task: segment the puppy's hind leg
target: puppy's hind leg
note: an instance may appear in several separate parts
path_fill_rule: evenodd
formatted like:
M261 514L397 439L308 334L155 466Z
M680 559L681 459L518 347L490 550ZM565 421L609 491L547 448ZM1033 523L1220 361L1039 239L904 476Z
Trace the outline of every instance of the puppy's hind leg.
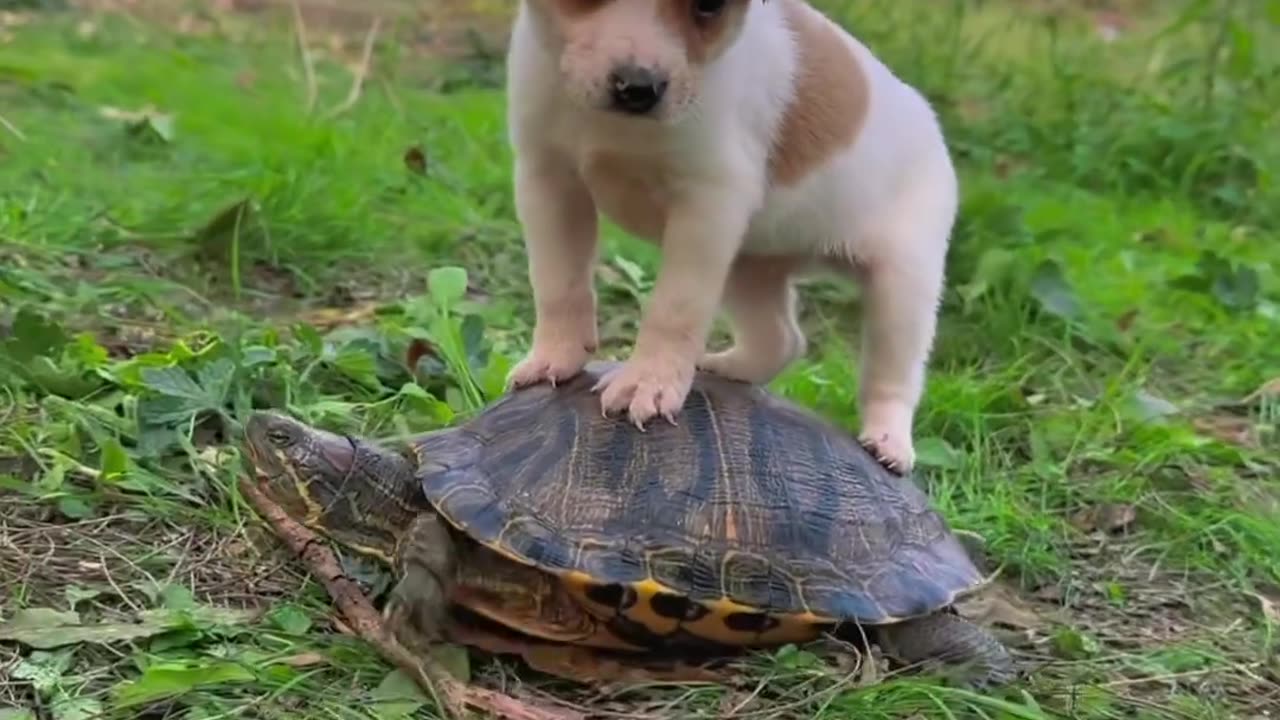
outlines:
M529 275L535 302L536 319L531 350L510 372L508 385L518 387L548 381L555 383L578 374L597 347L596 299L593 282L593 273L597 250L597 211L586 185L567 159L547 153L532 152L517 156L515 171L515 189L517 212L523 229L528 256Z
M945 259L955 206L945 195L942 202L903 204L886 221L877 225L860 263L865 306L862 333L862 368L859 393L861 424L860 440L887 468L904 474L914 466L913 431L914 413L922 395L927 363L936 331L937 317L944 283Z
M799 263L788 257L741 255L734 262L726 283L722 304L729 318L734 344L726 350L705 354L699 363L700 368L732 379L762 385L772 380L791 362L804 354L807 342L796 318L796 293L791 279Z

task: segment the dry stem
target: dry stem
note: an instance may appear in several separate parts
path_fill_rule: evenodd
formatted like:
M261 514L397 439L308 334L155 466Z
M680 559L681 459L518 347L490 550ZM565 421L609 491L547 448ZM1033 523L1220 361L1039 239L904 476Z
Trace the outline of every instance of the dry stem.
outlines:
M298 524L267 498L255 484L246 478L240 481L241 491L258 512L273 528L275 532L303 561L314 576L323 584L350 628L379 652L387 660L411 677L435 698L443 713L461 715L461 709L470 706L513 720L578 720L578 716L538 708L502 694L460 682L433 658L412 654L388 632L379 614L355 582L344 575L335 555L314 533Z

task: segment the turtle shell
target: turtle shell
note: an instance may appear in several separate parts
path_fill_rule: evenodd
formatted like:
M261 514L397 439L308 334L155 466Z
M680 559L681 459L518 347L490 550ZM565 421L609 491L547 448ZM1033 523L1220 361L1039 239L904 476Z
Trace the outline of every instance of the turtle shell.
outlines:
M474 540L514 560L557 575L583 604L634 643L690 639L732 646L803 642L840 623L883 624L932 613L984 580L940 514L911 479L887 471L852 435L806 410L757 386L699 372L675 425L657 418L640 431L625 418L603 416L593 384L613 363L596 362L565 384L541 384L513 391L462 425L415 440L421 486L445 519Z

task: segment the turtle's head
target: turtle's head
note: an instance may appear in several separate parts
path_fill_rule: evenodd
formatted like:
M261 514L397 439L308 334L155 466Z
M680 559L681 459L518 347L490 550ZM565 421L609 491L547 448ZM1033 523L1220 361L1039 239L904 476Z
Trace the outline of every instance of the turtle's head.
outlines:
M335 434L274 412L255 412L246 423L247 450L263 492L295 520L356 550L390 561L398 537L417 511L412 500L418 491L411 463L402 455L359 439Z

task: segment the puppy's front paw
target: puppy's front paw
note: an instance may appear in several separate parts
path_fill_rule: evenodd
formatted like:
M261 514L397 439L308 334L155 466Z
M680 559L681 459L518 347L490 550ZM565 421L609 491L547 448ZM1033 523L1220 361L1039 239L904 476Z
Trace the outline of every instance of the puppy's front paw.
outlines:
M563 342L535 344L529 354L513 367L508 376L507 381L508 388L518 388L546 381L553 385L573 377L581 371L590 357L590 352L581 343Z
M895 474L906 475L913 469L915 457L910 434L896 433L869 425L863 429L858 438L863 447L875 456L878 462Z
M695 364L672 356L660 357L633 357L623 364L604 374L597 382L593 389L601 392L601 408L605 414L626 410L634 424L642 430L647 421L660 414L673 424L689 392L695 368Z

